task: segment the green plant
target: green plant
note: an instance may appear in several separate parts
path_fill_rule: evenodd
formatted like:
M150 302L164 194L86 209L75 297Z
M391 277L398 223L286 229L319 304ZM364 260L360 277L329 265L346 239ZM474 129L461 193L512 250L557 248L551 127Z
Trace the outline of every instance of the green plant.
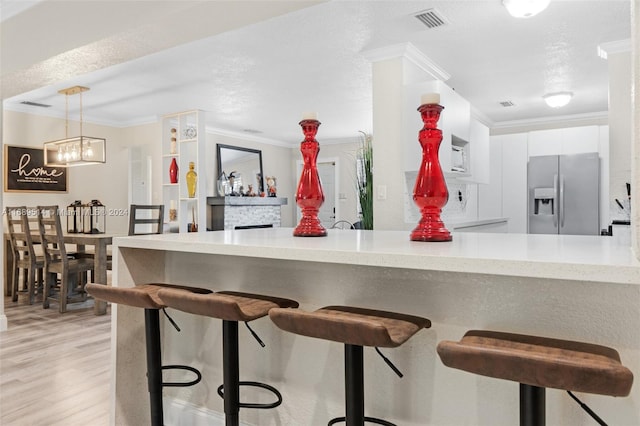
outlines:
M373 197L372 158L373 154L372 145L372 136L360 130L362 137L359 150L356 159L357 189L360 205L361 212L362 228L370 230L373 229Z

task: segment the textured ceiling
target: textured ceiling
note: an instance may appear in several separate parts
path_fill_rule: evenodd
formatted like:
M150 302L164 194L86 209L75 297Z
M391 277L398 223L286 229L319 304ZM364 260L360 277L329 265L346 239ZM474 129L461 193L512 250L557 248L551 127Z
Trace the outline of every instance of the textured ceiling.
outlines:
M358 130L371 130L371 65L362 54L369 49L410 42L452 77L446 82L470 102L489 124L498 125L522 120L551 119L555 116L601 114L607 111L607 62L597 56L597 46L630 38L630 2L613 0L595 1L552 1L548 9L534 18L521 20L509 16L499 1L352 1L327 2L185 44L141 56L141 51L129 56L140 58L88 72L5 99L5 108L42 113L38 109L18 106L23 99L53 105L46 113L64 114L64 96L56 94L58 89L78 84L92 88L84 97L85 119L115 125L124 126L151 120L163 114L190 109L202 109L208 112L208 125L221 129L241 132L247 129L261 132L259 136L286 143L298 143L301 137L297 124L303 111L317 111L322 125L318 138L354 137ZM138 46L130 37L114 34L109 37L109 50L99 49L92 54L118 57L118 49L144 48L149 42L141 39ZM429 30L412 15L434 6L447 20L447 26ZM565 108L552 110L541 100L544 93L569 90L574 93L574 100ZM503 108L499 102L510 100L516 105ZM51 65L65 68L64 60ZM202 22L201 17L193 16L194 22Z

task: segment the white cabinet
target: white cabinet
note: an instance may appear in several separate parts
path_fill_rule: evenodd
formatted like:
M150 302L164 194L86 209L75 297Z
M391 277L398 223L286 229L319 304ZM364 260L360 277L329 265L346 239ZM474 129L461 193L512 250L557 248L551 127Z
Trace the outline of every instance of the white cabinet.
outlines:
M505 135L502 141L502 157L503 181L502 196L503 216L509 218L509 223L508 227L510 233L527 233L527 165L528 161L527 150L527 134L519 134Z
M162 144L163 202L165 206L165 216L164 220L171 232L187 232L190 228L190 224L195 223L199 232L206 232L206 191L205 168L205 116L203 111L188 111L164 116L162 120ZM198 175L194 197L189 197L186 175L189 170L190 163L194 163L194 170ZM173 159L178 166L177 183L171 183L170 170ZM172 216L175 208L176 217Z
M480 220L488 218L503 217L502 208L502 185L503 181L502 170L502 140L506 137L502 136L494 136L490 138L489 181L485 184L478 185L478 217Z
M470 124L469 135L470 177L463 180L477 183L488 184L490 181L491 148L490 143L490 131L488 127L476 119L471 117Z
M470 176L472 164L473 147L470 141L470 128L471 110L469 102L440 80L426 81L405 86L405 130L405 172L419 169L422 153L418 138L418 133L423 126L418 109L422 95L426 93L438 93L440 97L440 104L444 107L437 127L443 131L443 138L439 152L440 163L444 173L453 176Z
M527 233L527 133L514 134L491 136L490 141L491 147L490 180L488 185L479 185L479 219L495 217L508 217L508 233Z
M531 156L554 155L561 155L594 152L599 152L599 137L600 131L599 126L585 126L533 131L529 132L528 155Z

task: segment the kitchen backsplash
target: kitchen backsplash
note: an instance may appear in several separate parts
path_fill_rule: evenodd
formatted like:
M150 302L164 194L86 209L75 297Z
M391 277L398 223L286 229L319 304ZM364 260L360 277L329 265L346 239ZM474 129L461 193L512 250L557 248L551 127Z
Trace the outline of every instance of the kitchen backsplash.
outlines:
M448 180L447 185L449 193L449 200L443 209L441 214L441 218L445 223L462 222L466 221L477 220L477 184L455 182L452 180ZM413 224L417 223L420 219L420 213L412 198L415 182L417 175L417 171L406 171L405 176L404 207L404 218L406 223Z

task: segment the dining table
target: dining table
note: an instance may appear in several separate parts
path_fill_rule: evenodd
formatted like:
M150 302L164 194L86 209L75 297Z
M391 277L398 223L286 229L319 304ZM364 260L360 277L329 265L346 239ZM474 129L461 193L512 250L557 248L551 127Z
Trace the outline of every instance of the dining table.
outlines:
M108 248L112 243L113 238L127 235L120 233L98 233L92 234L63 232L64 240L65 244L75 245L75 251L79 253L86 252L87 246L93 247L93 251L95 266L93 275L93 279L95 283L107 285L108 253ZM12 271L13 254L9 234L5 232L5 247L4 251L5 263L5 283L11 283ZM106 314L106 301L94 300L94 311L95 315L102 315ZM32 239L34 243L41 243L41 237L38 233L32 233ZM7 290L10 286L5 284L5 295Z

